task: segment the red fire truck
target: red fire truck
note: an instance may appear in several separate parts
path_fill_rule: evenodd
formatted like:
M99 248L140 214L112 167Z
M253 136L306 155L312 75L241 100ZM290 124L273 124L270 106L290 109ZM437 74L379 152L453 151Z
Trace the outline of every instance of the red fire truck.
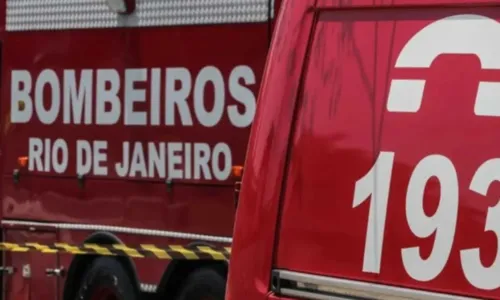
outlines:
M1 0L1 140L1 167L4 173L0 189L1 197L2 239L5 243L29 245L41 251L2 251L2 300L143 299L154 294L160 299L223 299L228 262L208 259L162 259L134 257L139 255L109 257L103 245L118 244L159 247L171 245L221 247L230 246L235 208L230 166L243 163L250 126L255 112L256 97L273 28L274 11L279 7L278 0ZM97 255L80 255L76 247L84 243L94 245ZM51 245L68 249L75 255L47 250Z
M262 81L256 114L251 131L236 216L226 300L299 299L500 299L500 154L497 133L500 122L500 2L496 0L394 0L388 1L358 0L285 0L282 4Z

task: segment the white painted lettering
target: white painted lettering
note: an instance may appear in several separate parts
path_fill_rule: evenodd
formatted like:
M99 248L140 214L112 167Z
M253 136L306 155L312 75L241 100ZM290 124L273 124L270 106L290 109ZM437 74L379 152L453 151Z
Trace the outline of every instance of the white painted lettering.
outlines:
M82 140L77 140L76 145L76 153L77 151L76 159L76 171L78 175L84 175L88 174L91 170L92 166L92 150L91 145L88 141Z
M191 144L189 143L185 143L184 146L184 178L187 179L191 179L192 174L191 176L192 171L191 170L192 166L191 161Z
M225 96L224 85L224 81L221 72L216 68L212 66L207 66L201 70L196 79L194 91L194 109L198 120L204 127L213 127L221 120L224 108L224 100ZM209 81L212 83L214 90L214 104L211 111L207 111L205 104L205 88Z
M148 145L148 175L151 179L155 177L155 170L160 178L165 178L166 174L165 173L165 167L166 163L165 158L165 143L160 142L156 148L155 143L151 142Z
M97 71L97 74L96 109L96 124L101 125L109 125L116 124L120 117L121 104L117 94L118 94L120 86L120 78L118 72L113 69L101 69ZM106 103L110 104L111 108L108 112L106 109ZM110 83L110 89L106 88L106 83Z
M51 157L50 153L51 145L51 140L49 139L45 139L43 148L42 153L44 157L44 171L46 172L50 172L51 170L50 166L51 164Z
M161 73L161 69L157 68L151 69L151 92L150 115L150 125L160 125L160 87Z
M51 153L51 157L53 164L54 171L59 174L63 173L67 170L69 157L68 148L66 141L60 138L59 137L54 143Z
M249 88L242 84L240 84L240 80L243 79L246 85L254 85L256 81L255 75L251 68L247 66L236 66L230 74L229 83L229 92L234 99L245 107L244 112L240 113L237 105L229 105L227 109L229 119L232 125L236 127L243 128L248 126L252 123L256 110L256 100L254 94Z
M183 177L183 171L179 169L176 169L176 165L182 163L182 156L178 153L176 152L181 151L182 151L182 143L174 142L170 143L169 142L168 151L168 164L169 178L172 179L182 179Z
M96 175L106 176L108 174L108 170L106 165L107 157L107 150L108 146L107 141L94 141L93 144L93 174Z
M138 172L140 177L146 177L147 175L145 156L143 150L142 144L139 142L135 142L132 154L132 156L130 164L129 176L132 177L137 177Z
M122 151L122 162L118 163L115 164L115 170L117 174L119 177L123 177L127 176L129 167L130 155L130 147L129 142L123 142Z
M143 82L147 80L147 69L127 69L125 72L125 104L124 125L147 125L147 117L146 112L139 112L134 110L134 104L137 102L146 102L146 93L145 89L139 89L134 86L136 82Z
M11 74L11 123L27 123L31 118L33 111L33 106L32 99L30 94L32 87L32 81L31 74L26 70L13 70Z
M28 170L31 171L42 171L43 169L42 157L43 149L43 144L42 139L38 138L29 138L28 163Z
M202 173L204 178L210 180L211 176L209 168L210 152L210 148L208 144L204 143L194 143L194 179L198 180L201 179Z
M45 69L39 75L35 85L35 110L41 123L46 124L52 124L57 119L59 112L61 103L60 91L60 87L59 80L55 71L49 69ZM47 85L49 86L51 98L50 104L48 109L46 109L45 104L44 92Z
M176 126L163 132L159 129L152 136L157 142L141 140L146 131L139 129L132 134L133 141L121 141L120 135L112 133L109 140L89 141L77 138L82 133L77 129L68 136L67 129L62 130L59 138L42 137L29 139L29 168L33 171L62 174L74 169L80 175L108 176L108 167L114 168L113 175L120 177L153 178L166 178L188 180L213 180L222 181L228 179L232 162L232 153L227 141L216 142L210 137L217 137L218 132L204 131L201 127L216 127L225 117L235 129L250 126L255 114L256 101L252 86L256 84L256 78L251 67L239 64L228 75L214 66L206 66L195 72L184 67L105 69L66 69L56 73L53 69L44 69L35 75L26 70L12 70L11 75L10 114L12 123L28 123L35 117L41 124L50 125L57 123L76 125L97 125L96 131L100 125L117 125L116 132L124 129L120 126ZM112 166L108 160L108 142L112 148L122 147L121 156ZM202 138L203 142L194 142L191 138ZM235 102L225 101L228 94ZM195 127L185 131L181 127Z
M226 143L219 143L215 145L215 146L212 152L212 166L213 174L216 179L221 181L227 179L231 173L232 159L231 155L231 151L229 147ZM220 156L223 156L224 161L221 168Z
M91 124L92 120L92 90L93 70L82 70L78 87L77 89L75 70L64 70L64 88L63 107L64 105L63 120L64 124L71 124L71 115L73 115L73 124L81 124L82 120L82 113L84 116L84 124Z
M175 125L175 107L177 106L181 120L182 126L192 126L193 124L192 118L188 107L187 100L191 90L191 75L188 69L184 68L167 68L166 73L166 88L165 125ZM181 89L175 89L176 81L180 81Z

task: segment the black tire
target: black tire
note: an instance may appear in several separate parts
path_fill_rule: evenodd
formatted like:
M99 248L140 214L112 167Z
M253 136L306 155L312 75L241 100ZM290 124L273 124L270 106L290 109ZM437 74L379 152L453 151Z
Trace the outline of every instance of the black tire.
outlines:
M76 296L76 300L86 300L95 299L95 294L104 288L114 296L111 298L114 298L121 300L138 300L139 298L132 284L132 281L123 266L115 259L108 257L98 257L93 262L84 275L77 294Z
M225 295L226 281L224 277L215 270L208 268L203 268L193 272L187 277L176 298L176 300L224 300Z

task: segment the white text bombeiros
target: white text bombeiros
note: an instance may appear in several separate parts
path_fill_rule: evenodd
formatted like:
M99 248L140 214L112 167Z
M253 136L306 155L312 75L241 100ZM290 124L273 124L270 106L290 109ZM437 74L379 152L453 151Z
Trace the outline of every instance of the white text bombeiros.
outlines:
M216 127L225 115L231 125L237 128L246 128L252 123L256 107L255 95L251 88L256 82L255 74L249 66L241 65L233 68L226 76L215 66L205 66L196 75L184 67L160 68L139 68L125 69L122 73L114 69L89 69L79 70L67 69L58 73L51 69L44 69L36 75L27 70L12 70L11 75L11 123L29 123L35 118L43 125L63 124L107 126L112 125L139 126L200 126L208 128ZM54 140L34 136L28 140L29 171L65 173L69 163L74 160L77 174L107 175L110 167L119 177L167 178L213 180L225 180L229 177L232 163L231 149L226 142L200 143L189 141L189 136L175 142L147 142L121 141L122 157L119 163L107 164L106 152L109 144L117 141L76 141L76 153L69 153L68 142L64 137ZM141 103L146 109L138 109L135 105ZM205 104L206 99L210 99L210 108Z
M225 112L234 127L246 127L251 124L255 111L255 94L247 87L256 83L255 73L249 66L237 66L230 72L227 84L222 73L217 67L208 66L201 69L194 79L189 69L179 67L162 69L158 68L143 68L125 69L122 83L119 71L114 69L80 70L78 83L75 70L64 70L62 80L54 70L48 69L42 70L35 79L28 70L13 70L11 84L11 123L28 123L35 115L42 124L54 124L62 115L63 124L79 124L114 125L121 121L125 125L145 126L150 125L172 125L192 126L197 124L207 127L217 126ZM210 111L205 107L206 87L211 85L213 92L214 104ZM146 102L146 89L150 92L149 102L150 106L148 111L139 111L134 107L135 103ZM245 107L244 112L239 111L236 104L226 105L226 83L230 95L234 100ZM193 100L193 111L190 111L187 100L191 95ZM44 92L48 88L50 92L50 101L46 101ZM145 87L136 87L137 83L147 83ZM164 89L164 102L161 101L162 85ZM164 119L160 120L162 106L164 111ZM178 121L175 117L176 110L180 117Z

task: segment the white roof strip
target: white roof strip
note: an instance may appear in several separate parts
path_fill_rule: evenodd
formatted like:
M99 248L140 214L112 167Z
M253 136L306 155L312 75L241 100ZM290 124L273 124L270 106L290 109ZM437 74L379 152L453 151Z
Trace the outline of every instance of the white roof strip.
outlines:
M7 0L6 31L59 30L97 28L137 27L160 26L191 25L265 22L273 17L274 9L269 10L269 3L274 7L274 1L264 0L136 0L136 11L130 15L119 15L111 11L108 7L105 0Z

